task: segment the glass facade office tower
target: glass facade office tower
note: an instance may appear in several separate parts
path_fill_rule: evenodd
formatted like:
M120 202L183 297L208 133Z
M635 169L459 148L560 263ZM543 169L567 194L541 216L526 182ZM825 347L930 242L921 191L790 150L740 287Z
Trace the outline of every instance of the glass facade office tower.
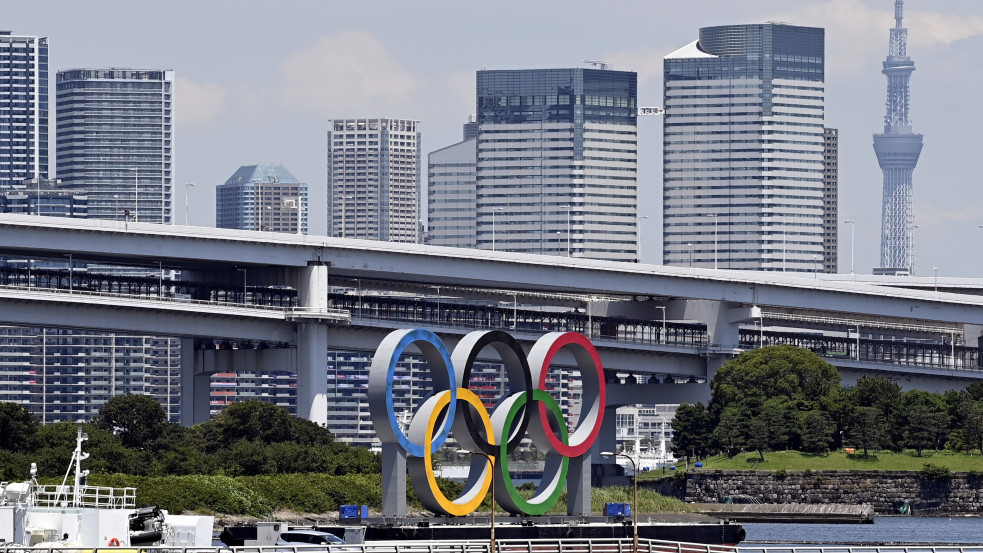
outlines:
M174 136L173 103L173 71L148 69L73 69L58 72L56 86L56 112L57 173L66 186L86 190L89 198L89 213L91 218L112 219L171 224L173 214L173 159Z
M224 184L216 186L216 227L243 230L257 230L301 234L307 234L306 207L308 203L308 185L299 181L282 165L242 165Z
M755 270L815 272L823 270L824 246L824 29L773 23L701 28L698 40L664 57L664 149L663 260L666 265Z
M428 157L428 228L427 243L440 246L476 248L476 227L475 223L476 203L476 143L477 129L476 124L470 122L464 125L462 141L430 153Z
M342 119L331 121L327 137L328 232L332 236L398 242L419 242L419 200L421 159L419 121L398 119Z
M0 31L0 123L0 188L23 184L27 181L48 177L48 52L47 38L14 35L9 31Z
M476 241L477 248L633 262L637 257L637 75L633 72L575 68L571 69L487 70L477 72Z

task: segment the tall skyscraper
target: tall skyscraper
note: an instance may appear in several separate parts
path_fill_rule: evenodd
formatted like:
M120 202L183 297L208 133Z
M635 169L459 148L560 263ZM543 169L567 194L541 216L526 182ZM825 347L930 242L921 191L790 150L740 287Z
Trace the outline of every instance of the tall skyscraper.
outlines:
M0 121L4 123L0 127L0 189L23 184L27 181L48 177L48 52L47 38L15 35L8 31L0 31ZM34 180L35 186L41 180Z
M419 202L421 157L419 121L399 119L341 119L331 121L327 137L328 232L331 236L399 242L419 242Z
M174 124L173 113L173 71L150 69L74 69L57 72L56 109L57 174L66 186L85 190L88 194L90 218L114 219L171 224L173 215Z
M216 186L216 227L221 228L307 234L307 227L308 185L297 180L283 165L242 165L224 184Z
M665 265L754 270L815 272L822 270L824 253L824 29L774 23L700 28L699 39L664 58L664 151L663 256Z
M883 187L880 267L874 270L875 274L908 274L913 272L913 246L912 175L922 148L922 134L913 134L909 118L909 79L916 66L907 53L907 29L902 26L903 0L895 0L895 27L890 30L889 54L883 64L882 72L887 78L887 106L883 133L874 135L874 150L883 173Z
M826 128L824 132L824 261L824 272L834 274L838 273L838 244L839 238L838 199L838 129Z
M427 243L440 246L476 248L476 227L475 223L476 203L476 143L477 129L475 123L469 122L464 125L462 141L430 153L428 157L428 236Z
M566 69L486 70L477 72L476 242L477 248L622 261L637 260L637 74L633 72L579 68Z

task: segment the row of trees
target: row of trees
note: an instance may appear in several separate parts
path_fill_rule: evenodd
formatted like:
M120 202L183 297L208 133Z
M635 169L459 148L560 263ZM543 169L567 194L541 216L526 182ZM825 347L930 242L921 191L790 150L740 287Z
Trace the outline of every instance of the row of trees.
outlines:
M942 394L919 391L902 392L900 386L887 378L861 378L854 387L842 387L837 369L810 351L792 346L770 346L743 353L723 366L711 380L711 399L709 405L680 405L672 424L674 432L673 449L676 455L700 458L718 450L733 455L743 450L756 451L763 460L765 451L794 449L817 454L827 453L831 447L854 447L866 457L881 450L915 450L920 457L925 450L983 451L983 383L976 383L961 391L949 391Z
M147 396L127 395L110 399L83 429L90 437L84 448L91 455L84 466L94 472L157 476L201 474L206 475L250 476L297 473L354 474L378 474L381 469L379 456L363 449L336 442L329 431L308 420L292 417L287 410L270 403L253 400L229 405L211 420L191 427L169 422L161 405ZM37 463L40 476L59 476L65 473L75 445L76 423L41 424L37 418L20 405L0 402L0 480L23 480L27 478L31 462Z

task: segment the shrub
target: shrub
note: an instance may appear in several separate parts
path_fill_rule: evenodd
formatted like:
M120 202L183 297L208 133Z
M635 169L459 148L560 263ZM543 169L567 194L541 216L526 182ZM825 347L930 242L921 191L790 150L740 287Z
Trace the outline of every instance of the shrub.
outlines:
M920 471L920 477L925 480L933 480L933 481L950 479L952 475L951 471L948 467L937 465L930 463L926 463Z

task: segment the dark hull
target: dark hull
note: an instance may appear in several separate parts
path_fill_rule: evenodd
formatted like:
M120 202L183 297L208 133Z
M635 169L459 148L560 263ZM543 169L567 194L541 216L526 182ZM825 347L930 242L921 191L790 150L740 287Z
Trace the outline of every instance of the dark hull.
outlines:
M558 522L554 520L538 522L534 519L517 519L510 517L495 520L495 540L622 538L631 538L633 531L632 521L628 519L607 519L597 516L588 521L581 520ZM698 515L675 515L659 521L655 516L644 515L645 520L638 523L639 538L716 545L733 545L742 541L746 533L740 524ZM444 519L419 519L399 525L389 525L366 521L364 540L368 542L384 540L478 540L490 538L490 525L486 516L479 519L463 519L459 522L444 523ZM346 525L318 527L341 536L345 535Z

